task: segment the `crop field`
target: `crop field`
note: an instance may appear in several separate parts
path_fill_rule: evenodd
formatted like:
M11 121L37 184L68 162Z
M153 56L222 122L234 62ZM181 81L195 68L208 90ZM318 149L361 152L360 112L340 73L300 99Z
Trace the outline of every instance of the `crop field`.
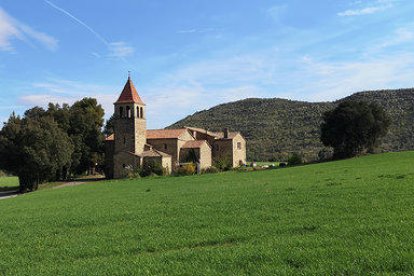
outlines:
M414 152L375 155L342 161L289 168L252 172L233 172L198 176L155 178L115 181L104 181L54 190L50 189L0 201L0 275L219 275L242 275L246 274L285 275L297 274L314 275L326 275L411 274L414 270Z
M19 186L18 178L16 177L0 177L0 188L9 187L15 187Z

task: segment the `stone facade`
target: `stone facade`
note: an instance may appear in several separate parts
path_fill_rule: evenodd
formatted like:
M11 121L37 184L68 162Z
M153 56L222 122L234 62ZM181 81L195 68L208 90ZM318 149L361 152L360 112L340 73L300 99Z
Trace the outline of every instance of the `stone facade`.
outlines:
M117 133L120 139L115 140L115 152L124 151L132 152L138 154L143 153L146 142L146 123L145 118L136 116L141 116L133 111L139 108L143 110L143 108L138 105L134 104L124 104L120 105L115 103L114 132ZM125 114L126 110L130 111L129 115Z
M231 139L232 141L232 150L233 148L232 155L232 161L233 167L242 166L240 165L246 164L246 141L239 132Z
M226 130L222 132L212 132L199 128L187 127L180 129L174 129L146 130L145 105L139 96L130 78L129 78L119 98L114 104L115 109L114 118L114 134L106 138L106 174L108 178L122 178L127 176L129 172L136 170L151 160L161 165L167 173L173 172L183 163L192 162L198 164L199 169L207 169L216 162L224 160L232 167L236 167L246 163L246 141L240 133Z
M206 169L212 166L212 153L210 144L205 140L191 140L193 141L188 141L181 147L180 158L180 163L186 163L190 162L194 163L198 163L200 169Z

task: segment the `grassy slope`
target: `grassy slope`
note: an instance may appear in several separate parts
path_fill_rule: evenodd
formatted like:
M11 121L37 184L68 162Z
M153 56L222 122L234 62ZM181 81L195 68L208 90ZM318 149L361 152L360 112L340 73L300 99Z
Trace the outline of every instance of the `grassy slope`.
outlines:
M414 219L414 182L413 151L372 156L350 160L285 169L248 173L231 173L190 177L105 182L55 190L48 190L0 201L0 275L39 274L93 274L100 275L184 274L240 274L244 273L279 274L303 273L324 275L328 274L407 273L414 270Z
M19 186L18 178L16 177L0 177L0 187L15 187Z

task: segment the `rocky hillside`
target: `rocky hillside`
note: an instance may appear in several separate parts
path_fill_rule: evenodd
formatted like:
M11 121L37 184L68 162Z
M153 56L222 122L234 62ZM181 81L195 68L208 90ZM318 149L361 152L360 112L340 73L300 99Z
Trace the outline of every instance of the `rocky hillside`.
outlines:
M308 161L316 159L320 150L325 150L319 139L319 129L324 112L333 108L341 101L348 99L374 101L382 105L392 118L392 123L389 133L382 141L380 151L397 151L414 149L414 89L402 89L398 90L389 90L361 92L335 102L326 102L316 103L293 101L282 99L247 99L235 102L219 105L208 110L200 111L177 122L168 128L187 126L206 128L213 131L217 131L227 127L241 132L246 138L248 142L248 160L286 160L289 153L294 152L302 152Z

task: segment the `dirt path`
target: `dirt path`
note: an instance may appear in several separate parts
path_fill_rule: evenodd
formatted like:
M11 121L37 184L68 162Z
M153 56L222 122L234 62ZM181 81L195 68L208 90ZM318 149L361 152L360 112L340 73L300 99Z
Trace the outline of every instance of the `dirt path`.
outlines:
M78 186L79 185L86 184L86 182L81 182L75 181L77 182L68 182L58 186L53 187L53 189L58 189L66 187Z
M0 192L0 200L11 198L17 197L19 195L17 190L15 191L10 191L4 192Z
M68 187L72 187L81 185L86 184L89 182L87 181L74 181L70 182L64 183L63 184L50 188L53 189L58 189ZM13 198L19 196L18 190L14 191L0 192L0 200L5 199Z

